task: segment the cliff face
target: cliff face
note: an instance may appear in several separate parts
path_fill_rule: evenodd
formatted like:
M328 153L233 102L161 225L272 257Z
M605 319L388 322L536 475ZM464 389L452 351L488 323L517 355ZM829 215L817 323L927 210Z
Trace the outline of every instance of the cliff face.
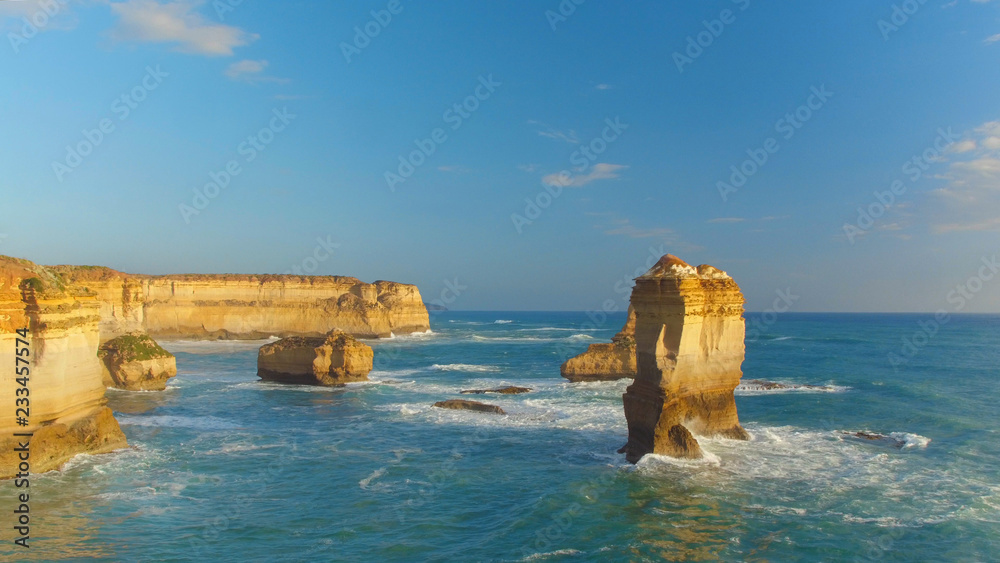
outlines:
M672 255L666 255L648 272L636 280L631 300L636 315L635 334L637 357L637 371L635 379L624 395L624 406L629 432L628 442L622 450L630 462L636 462L647 453L652 453L693 458L701 457L701 450L692 434L747 439L748 435L739 423L733 393L740 380L744 349L743 297L737 284L724 272L710 266L692 267Z
M97 352L99 333L100 304L94 294L63 285L63 280L52 271L24 260L0 257L0 395L10 401L10 408L0 410L0 478L8 478L17 474L18 458L13 450L19 440L11 437L13 432L34 432L30 447L31 473L44 472L55 468L79 453L103 453L127 446L125 438L106 403ZM17 329L29 328L30 356L28 387L30 407L27 426L17 425L14 403L16 389L20 388L14 373Z
M637 368L636 360L635 333L635 310L630 306L626 323L622 330L613 338L610 344L605 343L591 344L586 352L570 359L563 363L560 369L561 375L573 382L586 381L608 381L635 377Z
M153 337L195 339L253 339L274 336L319 336L338 328L357 337L372 338L429 330L429 318L418 289L412 285L383 281L367 284L355 278L334 276L204 275L136 276L101 268L61 266L55 268L70 284L96 291L101 303L101 339L107 340L128 332L144 330Z
M288 383L334 386L350 382L367 381L367 376L373 366L373 352L372 348L355 340L352 336L340 331L332 331L325 337L289 337L261 347L258 356L258 376L263 379Z

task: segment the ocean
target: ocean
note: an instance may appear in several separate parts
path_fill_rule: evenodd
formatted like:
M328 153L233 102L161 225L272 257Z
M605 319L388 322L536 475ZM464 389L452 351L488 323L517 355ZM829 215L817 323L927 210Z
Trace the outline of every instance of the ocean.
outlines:
M164 392L137 393L109 390L109 401L132 447L110 455L76 457L63 470L33 477L30 560L455 561L983 561L1000 559L1000 399L1000 316L953 316L930 336L920 325L933 315L746 315L760 329L748 343L743 379L782 382L792 389L743 386L736 391L740 419L753 438L748 442L700 438L707 457L696 462L649 456L633 467L618 452L627 435L621 397L628 382L569 383L559 376L560 363L593 343L608 341L624 324L623 313L594 324L584 313L508 312L433 312L432 332L372 342L377 362L369 382L325 388L264 383L256 378L256 352L262 342L162 342L176 356L179 373ZM434 401L465 397L501 406L506 416L432 408ZM459 391L508 385L533 388L523 395L459 395ZM3 561L26 559L8 540L0 550ZM849 435L863 430L892 438L872 441Z

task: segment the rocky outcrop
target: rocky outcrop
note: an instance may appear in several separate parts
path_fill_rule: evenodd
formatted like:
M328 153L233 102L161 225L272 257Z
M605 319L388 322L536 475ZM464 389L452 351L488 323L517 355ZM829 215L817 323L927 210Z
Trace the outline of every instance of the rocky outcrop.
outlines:
M376 338L429 330L429 316L418 289L412 285L383 281L368 284L352 277L330 276L261 275L178 275L150 276L126 274L108 268L71 266L60 266L52 268L69 284L85 288L97 294L101 307L101 341L136 331L144 331L156 338L181 339L255 339L273 336L321 336L335 328L361 338Z
M587 381L608 381L635 377L637 366L636 362L635 329L635 310L630 306L626 323L622 330L613 338L610 344L605 343L591 344L586 352L570 359L563 363L560 369L562 377L574 382Z
M23 438L12 436L14 432L31 433L29 462L32 474L57 468L79 453L99 454L126 447L126 439L106 403L98 356L100 304L94 293L66 285L57 273L28 261L0 256L0 365L6 373L0 379L0 396L10 399L10 408L0 409L0 478L10 478L17 474L20 461L14 449ZM29 373L27 382L29 415L25 426L18 424L14 407L15 392L22 387L13 374L17 347L18 329L29 328Z
M351 382L368 381L367 376L373 366L373 352L371 347L357 341L351 336L341 331L335 330L323 337L289 337L261 347L258 356L258 376L262 379L281 382L329 386L336 386Z
M521 394L530 392L533 390L529 388L511 386L506 387L491 389L467 390L461 391L461 394Z
M645 274L637 279L630 302L635 312L635 335L637 354L637 371L635 379L624 394L624 407L629 433L628 443L621 450L633 464L647 453L693 458L702 457L695 435L748 439L748 435L739 423L733 392L740 381L744 350L743 296L734 280L724 272L706 264L695 268L672 255L666 255Z
M144 333L135 332L120 336L102 344L99 349L98 356L102 363L102 376L105 386L134 391L164 390L168 379L177 375L176 358L157 344L154 340Z
M434 403L433 407L456 410L467 410L495 414L505 415L506 413L503 409L497 406L474 401L453 399L451 400L441 401Z

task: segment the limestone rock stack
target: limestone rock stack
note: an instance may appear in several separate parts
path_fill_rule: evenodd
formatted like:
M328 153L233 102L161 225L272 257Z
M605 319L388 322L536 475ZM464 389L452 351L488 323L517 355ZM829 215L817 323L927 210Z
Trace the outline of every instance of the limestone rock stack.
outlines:
M134 391L164 390L168 379L177 375L176 358L161 347L145 333L135 332L117 337L101 345L97 354L102 363L102 376L105 386Z
M289 337L261 347L258 356L258 376L263 379L288 383L334 386L350 382L367 381L367 376L373 366L373 350L368 346L355 340L352 336L338 330L333 330L324 337Z
M10 408L0 410L0 478L9 478L17 473L16 439L11 436L15 432L33 432L30 444L30 465L32 474L57 468L78 453L104 453L127 446L126 439L106 402L97 352L99 336L100 303L94 293L67 286L56 272L27 261L0 256L0 365L4 371L0 379L0 396L10 399ZM14 373L18 329L29 328L29 414L25 427L17 423L14 406L15 391L20 387Z
M570 359L563 363L560 369L562 377L574 382L587 381L606 381L630 378L634 378L636 373L635 322L635 310L630 306L626 323L622 330L613 338L610 344L605 343L591 344L586 352Z
M733 392L739 383L744 353L743 295L734 280L723 271L704 265L694 268L673 255L666 255L644 275L637 279L630 301L635 313L635 336L637 356L637 371L635 379L624 394L624 406L629 432L628 442L621 450L629 461L635 463L645 454L652 453L698 459L702 454L695 435L748 439L748 435L739 423Z

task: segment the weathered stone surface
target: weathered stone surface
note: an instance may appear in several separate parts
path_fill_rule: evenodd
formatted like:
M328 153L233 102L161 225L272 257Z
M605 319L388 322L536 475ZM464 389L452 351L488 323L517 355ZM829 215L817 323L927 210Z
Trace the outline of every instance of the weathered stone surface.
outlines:
M107 407L100 363L97 356L100 306L94 293L68 286L56 272L28 261L0 256L0 365L11 371L0 379L0 396L10 398L11 409L0 409L0 478L10 478L17 473L18 460L13 449L19 441L11 436L15 432L34 433L31 443L31 472L35 473L55 469L79 453L103 453L128 446L124 435ZM15 392L20 387L13 373L18 336L16 330L29 328L29 382L30 415L26 427L17 424L14 402Z
M137 391L154 390L164 390L168 379L177 375L176 358L161 347L145 333L133 332L115 338L101 345L97 354L102 363L102 376L104 384L108 387Z
M130 332L144 331L154 338L183 339L254 339L275 336L321 336L334 329L339 329L358 337L373 338L427 331L430 327L428 313L417 288L412 285L381 281L369 284L352 277L331 276L259 275L177 275L151 276L127 274L103 267L59 266L53 268L66 282L95 292L101 304L101 341Z
M634 378L637 370L634 332L635 328L635 315L634 310L630 305L626 323L622 330L613 338L610 344L605 343L591 344L586 352L570 359L563 363L560 369L561 376L573 382L588 381L606 381L630 378Z
M460 392L463 394L485 394L489 393L502 394L519 394L531 392L533 390L529 388L511 386L493 389L473 390L464 390Z
M733 392L739 383L744 352L743 296L735 282L724 272L710 266L692 267L673 255L666 255L648 272L637 279L630 301L636 316L635 333L637 356L637 375L624 396L625 415L628 422L629 438L623 450L628 460L634 463L647 453L687 457L701 457L700 448L692 435L715 436L744 439L749 437L739 423Z
M373 366L373 351L370 347L356 340L350 335L338 330L333 330L324 337L289 337L261 347L258 356L258 376L263 379L282 382L329 386L341 385L349 382L368 381L367 376Z
M498 406L483 403L474 401L453 399L451 400L441 401L434 403L434 407L457 410L468 410L503 415L507 413Z

